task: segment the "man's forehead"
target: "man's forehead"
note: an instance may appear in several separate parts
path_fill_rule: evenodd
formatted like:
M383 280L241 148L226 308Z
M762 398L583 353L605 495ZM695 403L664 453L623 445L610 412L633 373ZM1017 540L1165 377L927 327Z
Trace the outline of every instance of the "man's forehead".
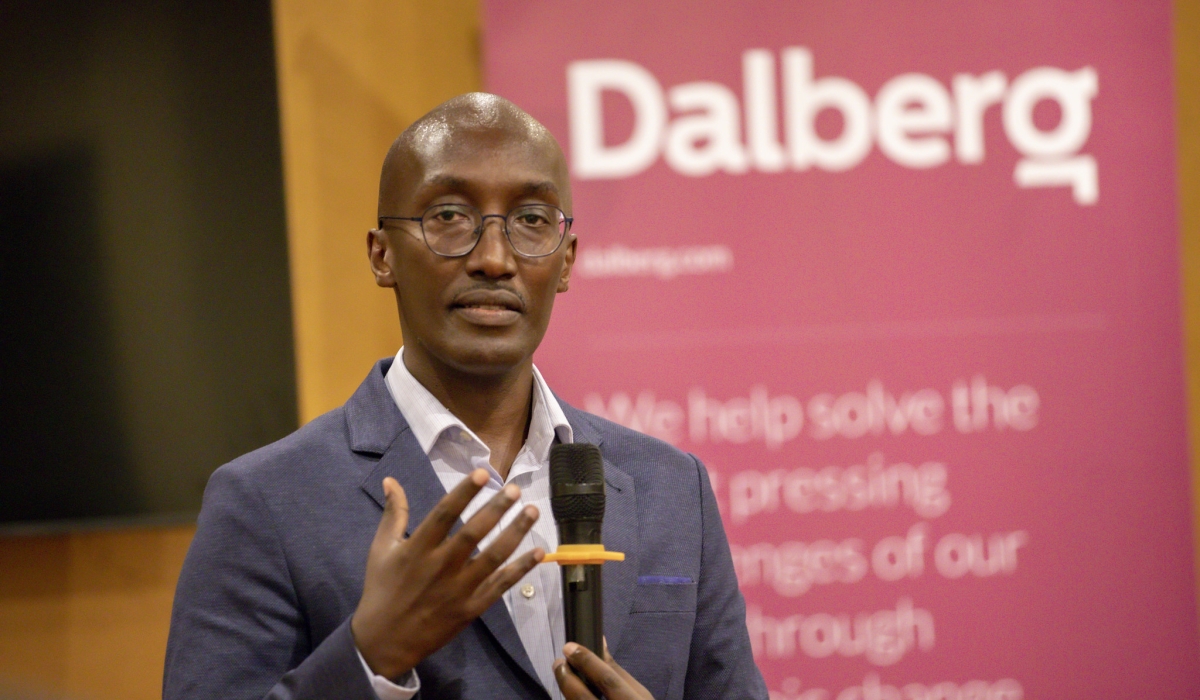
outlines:
M486 176L508 178L545 191L552 185L563 204L569 206L570 194L566 162L559 145L547 129L531 116L509 101L497 96L483 93L470 93L447 101L416 121L394 142L385 159L380 182L380 216L399 206L405 206L418 188L423 189L433 178L456 177L470 181ZM439 184L455 184L443 179Z
M436 128L423 129L414 134L409 146L392 163L395 171L390 179L390 191L381 190L381 196L402 205L412 197L437 191L471 192L484 188L501 188L513 196L551 196L565 202L569 199L569 183L565 161L556 143L539 134L524 130L500 129L454 128L450 125L440 125Z

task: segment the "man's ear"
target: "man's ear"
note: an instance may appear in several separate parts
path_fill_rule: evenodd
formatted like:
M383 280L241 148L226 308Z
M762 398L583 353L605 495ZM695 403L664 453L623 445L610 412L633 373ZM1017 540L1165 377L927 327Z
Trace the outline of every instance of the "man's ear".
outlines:
M577 239L575 235L568 233L568 238L564 243L566 247L564 258L564 263L557 288L557 293L563 293L568 291L571 274L576 255L577 245Z
M366 241L370 266L378 286L394 288L396 284L394 272L389 261L389 252L391 248L391 242L386 232L380 228L368 230Z

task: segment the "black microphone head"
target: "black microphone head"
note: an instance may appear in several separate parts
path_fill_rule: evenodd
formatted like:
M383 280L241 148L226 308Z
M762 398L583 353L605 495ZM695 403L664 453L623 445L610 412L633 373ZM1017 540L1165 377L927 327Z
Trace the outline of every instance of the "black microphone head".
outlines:
M586 443L556 444L550 454L551 504L553 515L561 530L566 524L584 521L601 522L604 516L605 504L603 461L598 447Z

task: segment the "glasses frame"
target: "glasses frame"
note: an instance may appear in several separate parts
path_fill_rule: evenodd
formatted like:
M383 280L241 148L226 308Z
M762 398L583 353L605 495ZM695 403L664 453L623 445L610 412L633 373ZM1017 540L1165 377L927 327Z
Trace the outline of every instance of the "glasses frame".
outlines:
M448 258L456 258L468 256L480 242L488 218L497 218L501 220L502 230L511 250L520 257L534 259L550 256L557 252L571 229L575 217L569 217L557 206L545 204L528 204L515 207L504 215L494 214L484 214L476 206L459 204L455 205L469 208L480 214L480 222L474 233L474 243L465 252L454 254L446 254L433 249L425 232L424 223L425 217L430 211L448 205L438 204L426 208L420 217L382 216L378 217L381 230L385 220L406 221L417 222L421 230L422 238L428 250L438 256ZM515 212L528 206L537 206L550 207L557 211L565 225L554 248L544 254L531 255L519 251L513 243L509 230L508 219Z

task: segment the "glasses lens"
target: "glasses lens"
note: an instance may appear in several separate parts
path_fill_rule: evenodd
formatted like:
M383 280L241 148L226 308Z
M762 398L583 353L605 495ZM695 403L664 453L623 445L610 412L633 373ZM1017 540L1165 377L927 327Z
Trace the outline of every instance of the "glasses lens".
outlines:
M422 221L422 228L427 245L436 253L448 256L462 255L471 250L481 226L481 217L478 211L467 205L448 204L432 207L425 212Z
M514 209L507 218L509 238L514 249L520 254L533 257L547 255L556 250L565 233L566 227L566 218L562 211L551 205L530 205Z

